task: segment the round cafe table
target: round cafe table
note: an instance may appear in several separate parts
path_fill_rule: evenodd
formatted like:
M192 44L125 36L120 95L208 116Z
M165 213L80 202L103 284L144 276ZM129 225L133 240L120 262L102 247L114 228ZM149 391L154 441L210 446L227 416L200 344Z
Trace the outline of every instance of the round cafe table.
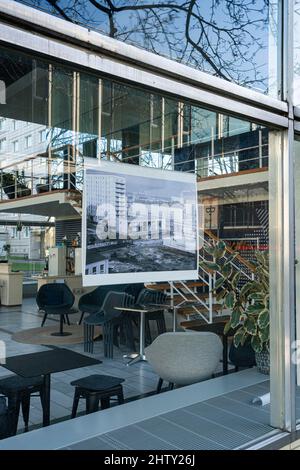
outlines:
M73 308L54 308L52 309L47 309L47 314L50 315L59 315L60 317L60 327L58 332L55 332L51 333L51 336L60 336L58 337L65 336L69 336L73 334L70 332L66 332L63 330L64 324L64 317L68 318L67 317L67 316L78 312L79 311Z

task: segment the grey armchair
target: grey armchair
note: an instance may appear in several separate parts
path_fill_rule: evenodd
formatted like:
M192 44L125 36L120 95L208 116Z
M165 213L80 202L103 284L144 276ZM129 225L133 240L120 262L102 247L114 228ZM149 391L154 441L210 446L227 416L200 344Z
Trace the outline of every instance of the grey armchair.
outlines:
M157 393L160 393L164 381L169 382L169 389L173 389L174 385L179 386L192 384L212 377L216 370L222 356L222 343L220 339L216 334L209 332L174 332L159 335L145 351L147 360L159 377L157 389Z

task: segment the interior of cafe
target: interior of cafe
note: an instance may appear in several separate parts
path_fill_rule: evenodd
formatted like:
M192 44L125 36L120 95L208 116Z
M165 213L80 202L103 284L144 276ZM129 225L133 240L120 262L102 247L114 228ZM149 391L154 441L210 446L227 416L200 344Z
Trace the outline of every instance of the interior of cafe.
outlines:
M225 269L239 291L257 275L257 253L265 257L269 243L269 190L268 186L269 146L273 138L273 130L260 124L201 107L191 102L103 76L0 46L0 80L5 83L5 98L0 105L0 242L2 246L0 268L0 332L9 356L39 353L52 364L51 409L50 415L50 372L44 390L38 379L32 385L34 391L41 396L41 403L27 394L24 401L1 385L1 377L8 375L5 367L0 370L0 392L16 400L14 418L6 437L98 410L99 402L103 408L134 401L168 390L252 368L256 364L254 352L246 336L238 349L233 342L237 324L224 332L229 316L230 305L225 300L219 273ZM196 174L199 217L199 276L191 281L137 283L133 272L122 285L84 287L82 277L82 194L84 186L84 161L85 157L169 171L186 172ZM122 316L105 323L101 311L108 307L113 292L115 308L122 310ZM91 262L91 274L106 269L105 256L98 267ZM9 370L18 374L20 365L8 361ZM201 368L196 367L204 349L206 358ZM189 345L181 340L187 330L191 335ZM95 378L100 367L106 379ZM203 332L203 341L199 344L196 332ZM177 333L175 343L166 333ZM85 359L75 358L71 354L84 355ZM83 382L88 372L89 384ZM95 235L89 242L97 244ZM132 303L140 309L130 310Z

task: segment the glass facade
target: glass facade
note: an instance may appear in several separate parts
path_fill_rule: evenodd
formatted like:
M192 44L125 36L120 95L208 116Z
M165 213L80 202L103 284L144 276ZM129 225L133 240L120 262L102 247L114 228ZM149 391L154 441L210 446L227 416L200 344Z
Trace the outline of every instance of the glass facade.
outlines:
M198 197L201 229L200 256L203 261L211 260L206 249L222 239L226 244L226 257L235 252L239 255L232 267L232 274L240 273L240 287L252 278L252 271L257 252L267 252L269 248L269 193L268 188L269 142L272 137L272 130L259 124L203 108L188 101L153 92L142 87L136 87L99 75L47 62L19 52L2 48L0 52L1 62L0 80L5 84L6 101L0 105L0 113L2 125L0 137L5 140L5 148L2 152L1 192L2 200L16 199L56 190L83 190L83 158L88 157L161 169L196 173L198 181ZM210 276L204 269L199 273L205 284ZM241 178L237 183L236 174ZM187 319L183 313L181 320Z
M23 194L34 194L41 190L43 183L54 189L65 189L75 187L79 180L75 176L84 157L100 158L170 170L196 172L199 179L253 170L266 170L268 166L268 129L260 125L220 113L210 111L185 101L178 100L111 80L43 61L12 50L1 49L0 59L1 63L0 79L5 85L5 103L0 104L1 126L1 158L9 168L12 160L17 166L17 178L23 175L19 190ZM3 186L2 197L19 197L14 185ZM71 164L77 166L74 174L67 176L66 167ZM17 164L22 159L26 160L26 168L22 162ZM51 172L51 182L47 175Z
M39 8L68 20L99 31L121 41L127 42L160 55L164 56L227 80L275 97L280 95L280 40L281 2L277 0L266 1L262 0L246 1L242 2L227 0L216 1L210 0L203 2L175 0L157 1L152 2L131 0L124 0L116 2L95 1L76 2L65 0L57 2L50 2L46 0L18 0L22 3Z

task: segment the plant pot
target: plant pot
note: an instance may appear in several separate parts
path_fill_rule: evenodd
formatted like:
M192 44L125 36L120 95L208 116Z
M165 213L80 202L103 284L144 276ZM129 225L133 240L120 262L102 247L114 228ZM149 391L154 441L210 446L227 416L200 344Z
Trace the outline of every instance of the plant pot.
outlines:
M252 367L256 365L255 353L251 346L250 341L242 346L241 345L236 348L233 344L232 342L232 344L229 351L229 359L232 364L237 368L242 367Z
M36 190L38 194L48 192L50 191L50 185L48 184L37 184L36 186Z
M270 356L269 351L268 351L265 349L260 352L261 353L256 353L255 355L257 367L258 371L263 374L268 375L270 374Z
M31 192L30 188L29 188L24 185L19 185L17 188L17 197L23 197L30 196L31 194Z
M15 185L10 185L12 186L7 186L3 188L4 191L8 198L9 199L15 199Z

